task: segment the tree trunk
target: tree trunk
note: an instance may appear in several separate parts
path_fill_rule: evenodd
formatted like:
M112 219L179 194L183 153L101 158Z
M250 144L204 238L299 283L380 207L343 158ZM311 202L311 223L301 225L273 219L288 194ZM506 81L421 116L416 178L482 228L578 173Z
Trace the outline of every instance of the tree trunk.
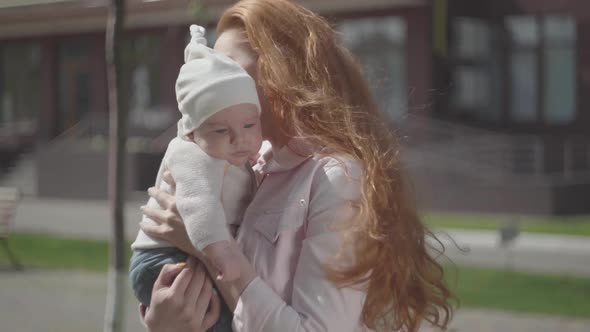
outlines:
M127 114L124 101L124 94L120 92L122 88L121 40L125 14L125 0L110 0L106 32L106 56L108 89L110 138L109 151L108 187L111 211L112 233L110 241L110 262L108 278L108 287L106 303L104 331L124 331L124 325L125 289L127 277L125 246L123 206L124 202L125 180L125 169Z

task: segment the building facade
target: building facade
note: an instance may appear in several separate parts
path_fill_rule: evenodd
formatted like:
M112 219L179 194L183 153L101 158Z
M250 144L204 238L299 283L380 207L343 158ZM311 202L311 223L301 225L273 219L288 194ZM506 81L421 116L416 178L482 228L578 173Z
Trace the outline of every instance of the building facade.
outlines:
M434 0L433 5L433 89L437 92L429 118L469 127L454 128L456 141L448 144L454 148L448 149L442 148L441 152L454 159L461 159L463 164L439 155L438 164L448 164L452 171L433 170L432 185L446 189L446 193L439 191L428 200L442 208L470 208L480 211L498 211L551 214L590 213L590 202L587 198L590 193L590 9L590 2L572 0L558 1L542 0L480 1L456 0L448 1ZM441 196L462 197L447 203ZM464 128L478 128L477 132L467 132Z
M420 199L425 206L440 209L519 212L562 213L590 212L590 204L573 201L588 188L590 164L590 119L588 89L590 85L590 5L584 1L516 0L487 1L451 0L299 0L303 5L327 17L364 66L375 97L390 121L407 137L409 166L416 174ZM8 0L0 3L0 147L9 160L21 150L34 146L47 154L60 155L72 147L59 149L59 142L75 137L86 142L79 150L105 151L107 100L104 42L107 0ZM130 118L129 150L142 157L130 162L132 174L143 173L129 185L133 189L141 189L153 181L151 172L166 144L177 117L174 84L188 37L188 25L195 22L209 27L210 41L215 40L214 25L221 12L235 1L228 0L202 0L197 15L194 2L187 0L129 1L124 51L125 63L124 87ZM56 187L58 178L53 171L50 182L39 187ZM513 187L481 187L481 183L509 184ZM506 198L506 190L526 199ZM457 195L444 195L449 186L455 188ZM495 193L493 200L483 193Z
M1 89L0 123L4 126L14 128L16 124L27 124L28 133L34 133L37 141L50 141L81 121L86 115L107 113L104 37L106 20L106 1L28 0L10 2L0 5ZM349 44L369 67L369 76L376 78L375 89L385 110L395 115L402 114L410 103L407 92L410 85L425 91L429 85L429 9L425 1L394 1L374 0L362 2L325 0L321 1L309 1L309 7L331 17L336 26L340 27ZM191 9L191 1L179 0L145 1L129 0L124 54L126 66L125 81L131 122L140 127L155 128L168 125L161 114L167 112L175 115L176 103L174 93L174 83L178 70L182 63L182 53L188 37L188 25L196 21ZM213 40L215 20L224 9L234 1L201 1L205 15L199 23L208 25ZM413 67L424 68L421 72L406 70ZM408 52L421 56L409 57ZM423 102L416 96L416 104Z

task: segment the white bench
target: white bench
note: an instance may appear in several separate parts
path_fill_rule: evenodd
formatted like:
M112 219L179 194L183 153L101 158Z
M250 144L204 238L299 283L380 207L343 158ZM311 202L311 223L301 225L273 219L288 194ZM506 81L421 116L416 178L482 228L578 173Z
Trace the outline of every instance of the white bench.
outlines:
M0 240L9 259L13 267L18 270L22 270L22 266L11 250L8 242L17 207L21 197L20 191L16 188L8 187L0 187Z

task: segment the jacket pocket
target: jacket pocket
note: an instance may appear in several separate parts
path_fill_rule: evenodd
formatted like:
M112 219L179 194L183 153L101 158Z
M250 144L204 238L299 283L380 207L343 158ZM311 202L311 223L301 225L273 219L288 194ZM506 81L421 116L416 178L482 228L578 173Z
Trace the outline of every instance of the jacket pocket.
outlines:
M295 233L303 226L306 215L306 207L303 205L296 205L282 209L271 209L263 211L257 215L254 225L255 230L264 236L269 242L276 243L282 233Z

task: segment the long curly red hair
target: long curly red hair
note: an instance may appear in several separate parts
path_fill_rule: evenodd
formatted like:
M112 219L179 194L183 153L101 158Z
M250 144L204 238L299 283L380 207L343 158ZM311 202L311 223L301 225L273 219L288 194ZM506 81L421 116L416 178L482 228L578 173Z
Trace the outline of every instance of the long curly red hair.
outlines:
M422 321L426 321L445 330L454 312L450 303L453 297L443 278L443 268L432 256L426 238L434 236L420 220L413 201L409 198L407 178L403 175L398 144L388 127L371 94L359 64L337 37L336 33L325 19L295 3L285 0L242 0L227 10L218 23L218 33L235 28L244 30L251 46L258 56L258 80L269 103L273 119L287 137L304 137L319 143L330 151L351 156L361 162L363 170L362 181L362 197L359 203L359 216L347 230L347 240L342 252L352 252L357 259L345 270L326 265L329 278L338 285L352 287L360 284L367 293L362 313L362 322L371 329L386 330L417 331Z

